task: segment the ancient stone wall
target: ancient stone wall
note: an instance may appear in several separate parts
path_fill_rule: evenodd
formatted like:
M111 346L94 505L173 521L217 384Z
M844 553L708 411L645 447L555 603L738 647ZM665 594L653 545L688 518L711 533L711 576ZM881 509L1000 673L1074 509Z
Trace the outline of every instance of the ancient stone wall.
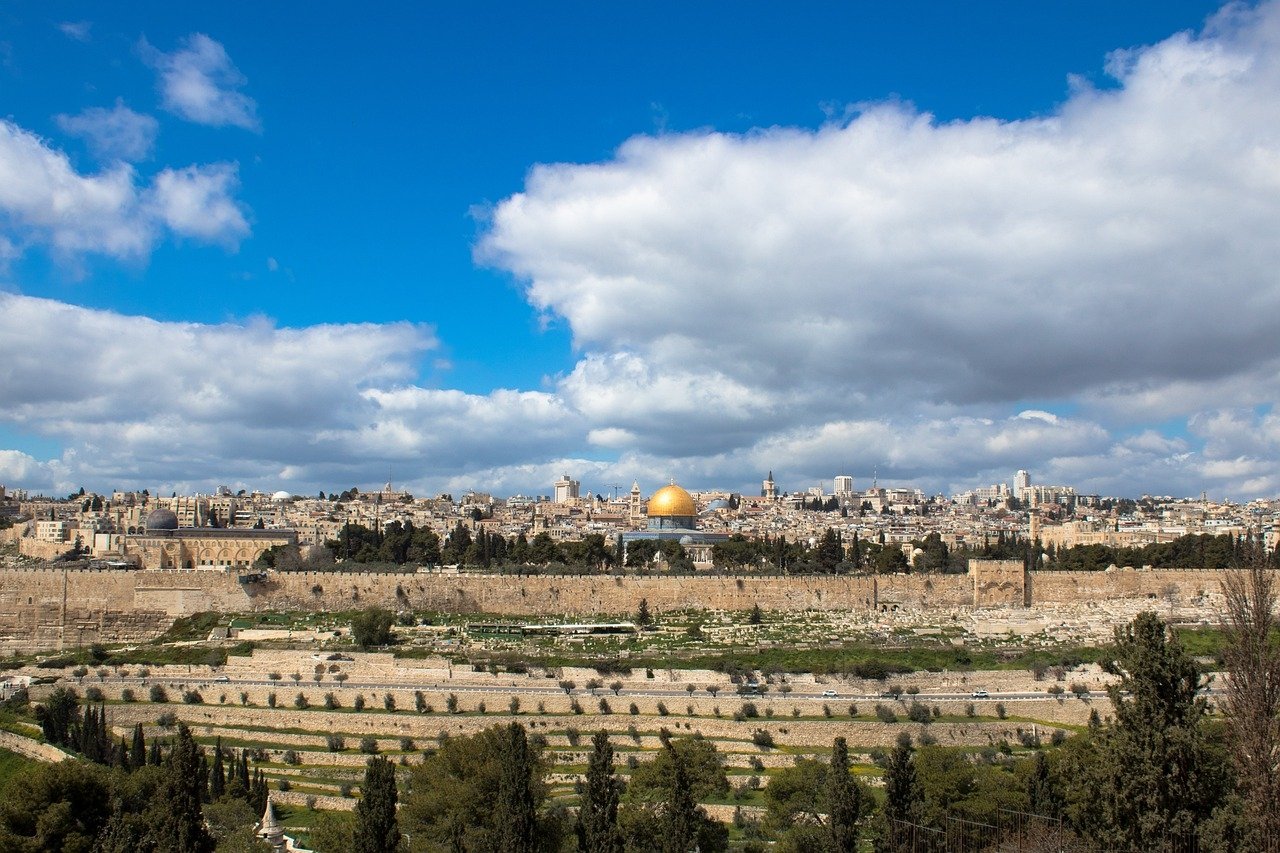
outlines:
M438 573L381 574L352 572L272 573L265 583L241 584L236 574L218 571L143 571L37 568L0 570L0 648L54 648L97 641L124 642L154 636L174 617L203 611L246 612L270 610L350 610L373 606L533 617L564 614L582 617L634 613L643 598L653 613L690 609L745 611L755 606L776 611L827 610L889 611L984 607L1031 607L1147 598L1173 610L1182 605L1211 606L1220 601L1223 572L1210 570L1117 570L1106 572L1024 572L1016 561L973 561L968 575L797 576L793 577L707 576L678 577L450 574Z

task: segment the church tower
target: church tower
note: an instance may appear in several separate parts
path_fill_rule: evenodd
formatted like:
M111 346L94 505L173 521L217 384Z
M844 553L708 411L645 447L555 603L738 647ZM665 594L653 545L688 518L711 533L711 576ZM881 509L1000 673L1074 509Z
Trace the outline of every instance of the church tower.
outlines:
M637 481L634 481L629 494L629 515L630 525L634 528L640 526L644 519L640 488Z
M771 500L776 499L777 495L775 482L771 470L770 470L767 477L762 484L761 497Z

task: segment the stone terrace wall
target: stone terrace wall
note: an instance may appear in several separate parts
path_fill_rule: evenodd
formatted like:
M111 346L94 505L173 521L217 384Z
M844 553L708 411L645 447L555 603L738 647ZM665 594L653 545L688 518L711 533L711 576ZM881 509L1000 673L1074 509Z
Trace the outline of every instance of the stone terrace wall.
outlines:
M1227 572L1219 570L1142 570L1120 569L1107 572L1066 572L1040 571L1028 573L1027 582L1030 605L1110 601L1118 599L1153 599L1167 602L1172 598L1175 603L1205 603L1222 602L1221 584Z

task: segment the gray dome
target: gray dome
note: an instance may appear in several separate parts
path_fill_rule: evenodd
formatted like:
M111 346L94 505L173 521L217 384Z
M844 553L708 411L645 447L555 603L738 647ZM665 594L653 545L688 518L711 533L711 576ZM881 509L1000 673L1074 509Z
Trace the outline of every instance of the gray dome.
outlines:
M178 528L178 519L175 513L168 509L160 508L149 513L144 522L145 527L148 531L157 530L174 530Z

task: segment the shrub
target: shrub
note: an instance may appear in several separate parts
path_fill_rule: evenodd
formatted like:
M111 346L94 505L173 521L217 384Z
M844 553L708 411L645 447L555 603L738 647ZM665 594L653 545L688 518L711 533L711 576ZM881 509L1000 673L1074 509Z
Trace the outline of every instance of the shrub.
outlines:
M636 726L633 724L627 727L627 733L636 743L640 743L641 740L641 736Z
M326 692L324 702L326 710L333 710L340 707L339 701L333 692Z
M576 715L580 715L584 713L583 709L579 702L575 699L570 702L570 710Z
M333 734L329 734L326 738L326 743L328 751L333 752L340 752L345 749L345 739L339 735Z
M920 691L919 687L915 686L911 686L907 688L906 693L913 696L918 695Z
M396 701L394 695L390 693L386 693L384 696L384 707L387 711L394 712L396 709Z
M173 728L177 722L177 717L173 712L169 711L163 713L157 717L156 724L161 727L166 729Z
M366 701L363 694L359 694L353 701L353 708L357 711L362 711L366 705Z
M580 741L580 731L575 727L570 726L565 729L565 736L570 746L577 747Z
M366 754L377 754L379 750L376 738L367 735L362 738L359 745L360 752Z
M77 678L80 679L84 677L88 674L88 668L84 666L76 666L72 671L72 675Z
M1002 703L997 703L995 708L997 716L1000 720L1006 719L1007 715L1007 711L1005 705Z
M848 708L848 714L850 718L854 718L858 716L858 708L855 703L851 703Z
M269 707L274 709L277 705L277 696L275 692L268 693L267 702Z
M639 767L639 760L637 756L631 753L626 760L626 764L629 769L634 770Z
M822 707L824 717L828 718L832 718L833 714L832 710L829 705L824 703Z
M349 783L344 783L339 786L340 796L344 798L351 798L353 791L353 786Z
M278 789L282 792L287 792L291 790L291 785L290 781L286 778L281 778L278 782Z
M102 690L94 685L85 690L85 697L87 701L94 702L101 702L105 699Z
M168 701L167 691L162 686L157 684L158 685L152 685L149 691L149 698L152 703L163 703Z
M485 714L487 710L486 704L483 700L478 702L476 708L477 712L481 714Z
M974 704L970 702L966 704L965 709L965 715L970 718L976 717L976 708Z
M1047 691L1050 695L1059 696L1064 693L1064 688L1059 684L1055 683L1049 687Z
M241 705L245 706L249 705L249 694L243 690L239 695Z
M890 708L881 704L877 703L875 707L875 714L880 721L886 723L897 723L897 714Z
M917 723L926 724L930 723L932 718L928 707L922 703L913 700L908 709L908 718L912 721Z
M744 702L740 708L739 713L745 718L757 718L759 714L758 710L754 703L750 702Z
M509 701L508 705L509 713L512 715L518 715L520 710L521 703L517 696L512 696Z
M287 749L282 756L282 761L289 765L297 765L301 764L301 760L297 751L292 749Z
M278 681L282 679L282 673L274 671L268 674L268 680L274 681Z
M612 710L610 704L606 698L601 697L598 703L599 712L604 715L612 714Z
M1073 682L1070 686L1070 691L1078 698L1082 699L1086 698L1089 692L1087 685L1079 682Z
M182 700L185 704L199 704L203 702L203 697L198 691L193 689L194 690L188 690L183 693Z
M667 706L663 702L659 701L656 706L659 716L667 716L669 713Z
M446 708L449 713L454 714L459 713L459 702L456 694L450 693L446 701Z
M629 704L629 714L633 715L638 715L640 712L637 704L633 702Z
M620 694L620 692L624 685L622 681L616 680L610 683L609 687L615 694L615 696Z
M399 739L399 745L402 752L412 752L416 750L416 746L414 741L411 737L403 736Z
M415 710L419 713L423 713L427 705L423 691L415 691L414 695L415 705Z
M1052 746L1057 747L1062 746L1066 740L1066 732L1060 729L1055 729L1050 738L1050 742Z
M937 738L930 732L926 730L920 733L919 741L922 746L930 746L938 744Z
M751 756L749 759L749 763L753 770L759 772L764 770L764 765L762 759L757 756Z
M122 701L131 703L136 701L135 693L132 688L124 688L121 692L121 699Z
M775 744L774 738L768 730L758 729L752 734L752 741L757 747L764 748L773 748Z
M294 706L299 709L305 709L309 707L309 701L304 693L299 692L294 699Z

